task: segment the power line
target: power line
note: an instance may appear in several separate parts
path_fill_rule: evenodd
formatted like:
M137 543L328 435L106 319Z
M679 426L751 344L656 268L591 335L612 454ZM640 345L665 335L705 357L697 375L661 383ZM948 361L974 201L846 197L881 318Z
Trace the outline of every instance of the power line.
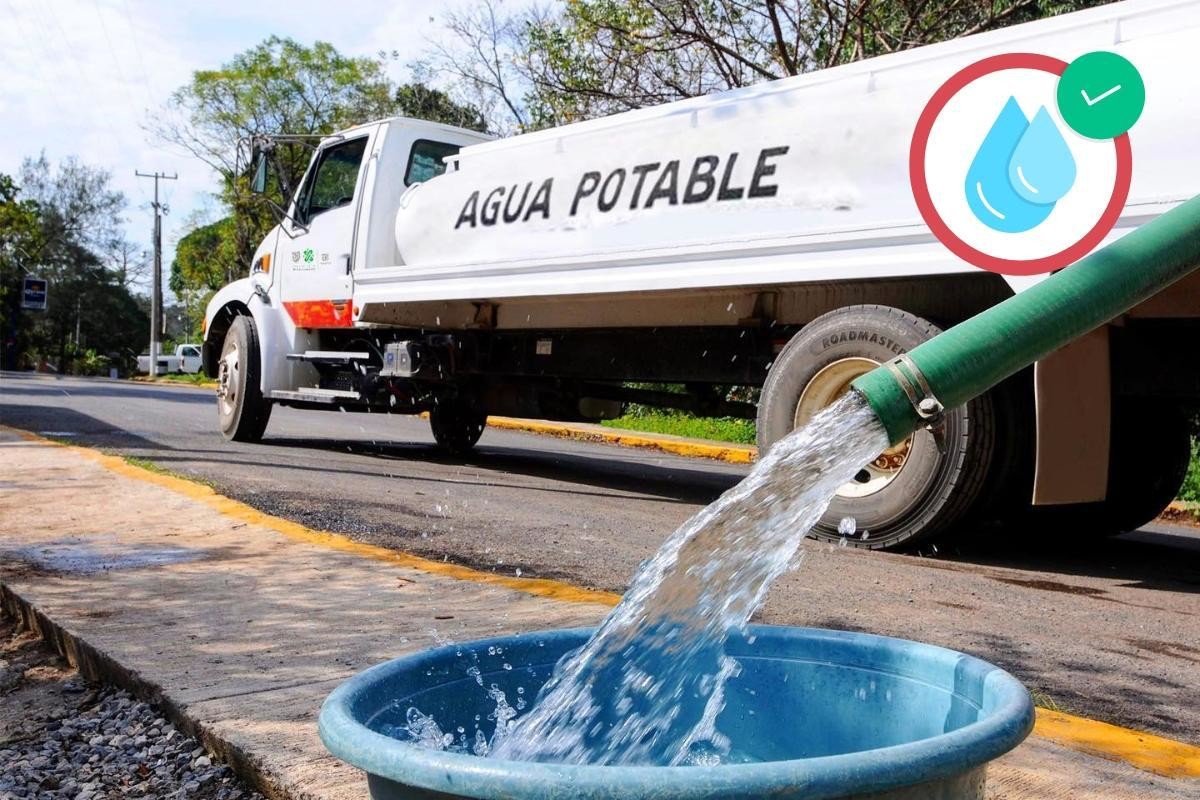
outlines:
M151 84L150 75L145 63L130 9L127 0L122 0L122 6L133 45L133 49L136 56L140 71L142 84L145 91L151 107L155 104L154 88Z
M178 173L168 175L162 172L144 173L135 169L136 177L149 178L154 179L154 219L153 238L154 250L153 283L151 302L151 324L149 374L151 378L157 377L157 362L163 330L162 295L162 228L161 219L165 210L164 206L159 200L159 180L178 180Z
M31 57L29 62L33 67L33 73L40 81L45 89L45 95L49 96L64 119L68 117L65 109L58 97L53 81L39 65L39 60L34 52L32 43L37 42L43 58L47 64L52 63L53 59L49 57L49 50L40 44L45 39L41 35L30 36L20 15L13 6L11 0L7 0L7 7L19 32L21 43ZM34 25L40 34L40 24L31 17Z
M99 4L99 0L92 0L99 23L109 54L114 66L121 87L121 91L127 101L129 101L135 114L135 119L138 115L137 103L130 92L129 86L130 82L127 78L118 58L104 18L104 14Z
M87 85L93 97L100 98L104 95L100 88L104 85L97 80L93 73L86 69L77 54L77 50L68 36L67 32L55 10L52 3L46 3L46 8L64 46L64 50L75 67L81 78L81 85ZM103 125L119 149L126 149L126 144L125 138L113 124L112 120L102 107L97 107L98 115ZM120 87L121 94L127 101L132 100L122 79Z
M57 30L64 47L64 51L80 77L81 86L87 86L91 95L97 98L102 96L76 56L74 50L63 26L56 13L52 4L46 4L37 8L44 8ZM99 115L101 122L119 149L124 148L124 143L109 119L101 109Z

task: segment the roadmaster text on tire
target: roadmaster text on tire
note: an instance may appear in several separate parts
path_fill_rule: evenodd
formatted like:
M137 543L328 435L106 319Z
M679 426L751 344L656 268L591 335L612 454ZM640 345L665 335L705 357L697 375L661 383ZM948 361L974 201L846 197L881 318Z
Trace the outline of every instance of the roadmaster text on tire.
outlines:
M430 413L431 431L439 448L450 455L461 455L470 451L479 440L486 425L487 415L485 411L458 399L446 398L437 403Z
M839 542L838 522L848 516L855 520L856 530L846 541L856 547L879 549L914 545L940 534L964 518L980 498L995 451L995 408L992 396L987 395L946 413L946 453L939 453L933 435L924 429L886 452L841 489L810 535L822 540ZM894 308L874 304L841 308L814 319L789 341L772 366L762 391L757 419L758 445L764 451L848 390L853 379L940 333L940 329L926 320Z
M249 316L239 316L232 323L225 337L218 365L218 387L217 392L219 421L221 430L226 439L243 442L257 442L261 440L271 414L272 404L262 396L260 379L261 359L256 328Z

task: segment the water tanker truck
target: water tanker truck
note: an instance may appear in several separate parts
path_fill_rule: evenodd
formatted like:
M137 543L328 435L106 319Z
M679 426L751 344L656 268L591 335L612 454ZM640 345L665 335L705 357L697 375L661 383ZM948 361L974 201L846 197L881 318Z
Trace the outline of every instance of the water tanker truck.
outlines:
M616 417L627 403L757 420L758 445L766 448L849 388L853 381L951 326L1037 284L1044 276L1007 276L973 267L937 241L917 210L907 171L910 142L920 109L946 77L988 55L1030 51L1068 60L1093 50L1112 50L1135 62L1147 85L1145 108L1133 133L1132 187L1106 244L1200 193L1199 105L1183 77L1194 72L1200 3L1152 0L1120 3L742 89L503 139L420 120L391 117L323 138L283 217L254 253L251 275L221 288L206 309L204 370L218 381L219 427L230 440L258 441L274 406L428 415L436 444L459 455L476 444L489 414L589 422ZM857 547L888 548L924 541L969 520L1013 514L1052 514L1060 531L1118 532L1145 523L1163 509L1181 484L1189 454L1188 416L1200 400L1200 279L1194 274L1009 378L986 394L946 413L944 442L921 429L884 453L841 490L814 535L837 540L839 519L855 517ZM761 388L757 403L729 399L731 386ZM645 386L682 384L683 393Z

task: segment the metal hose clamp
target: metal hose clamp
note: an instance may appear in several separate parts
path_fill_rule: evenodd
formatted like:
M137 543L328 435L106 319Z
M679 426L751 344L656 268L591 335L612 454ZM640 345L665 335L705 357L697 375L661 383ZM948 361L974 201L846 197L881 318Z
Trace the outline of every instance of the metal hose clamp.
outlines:
M913 360L906 354L902 354L884 364L908 399L919 418L926 422L925 428L930 431L940 452L945 453L945 410L943 405L934 394L925 376Z

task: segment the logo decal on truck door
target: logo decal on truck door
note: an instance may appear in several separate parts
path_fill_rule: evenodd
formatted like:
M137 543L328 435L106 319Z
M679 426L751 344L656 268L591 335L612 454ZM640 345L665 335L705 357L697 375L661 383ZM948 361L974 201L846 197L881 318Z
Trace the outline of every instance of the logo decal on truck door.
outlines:
M292 251L291 255L293 264L295 270L308 270L315 269L314 256L314 251L311 249L306 249L302 251Z

